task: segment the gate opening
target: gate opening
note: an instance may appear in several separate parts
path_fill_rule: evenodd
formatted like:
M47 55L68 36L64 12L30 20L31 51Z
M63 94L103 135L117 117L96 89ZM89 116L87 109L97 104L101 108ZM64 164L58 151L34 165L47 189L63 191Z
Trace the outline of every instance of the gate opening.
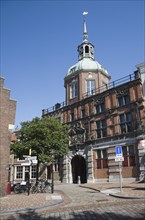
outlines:
M78 184L79 178L80 176L80 183L85 183L87 182L86 173L86 162L84 158L84 157L81 156L81 155L77 155L73 157L71 162L72 168L72 175L73 183Z

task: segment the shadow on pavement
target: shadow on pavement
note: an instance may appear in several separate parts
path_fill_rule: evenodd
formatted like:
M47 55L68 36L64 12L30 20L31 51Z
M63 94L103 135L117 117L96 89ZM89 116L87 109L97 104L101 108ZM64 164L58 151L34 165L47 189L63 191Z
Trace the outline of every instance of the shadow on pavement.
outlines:
M104 212L101 214L90 210L86 211L74 211L59 213L59 209L58 212L53 213L45 216L41 216L37 213L33 212L27 213L17 213L17 216L9 216L8 220L47 220L65 220L63 219L71 220L69 219L78 220L76 219L83 220L97 220L95 219L102 220L100 219L104 220L109 219L114 220L118 219L125 220L138 220L145 219L145 214L143 209L141 214L140 212L140 217L130 217L128 213L128 215L124 214L124 215L116 213L110 212Z
M132 189L134 190L145 190L145 188L141 188L137 187L137 188Z

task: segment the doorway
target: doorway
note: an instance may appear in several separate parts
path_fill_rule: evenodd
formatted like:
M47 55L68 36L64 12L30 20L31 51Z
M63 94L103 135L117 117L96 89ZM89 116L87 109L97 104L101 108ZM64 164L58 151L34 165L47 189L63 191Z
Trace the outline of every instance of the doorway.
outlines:
M73 183L77 184L79 180L80 177L80 183L85 183L87 182L86 173L86 162L84 158L84 157L81 156L81 155L77 155L73 157L71 162L72 170L72 179Z

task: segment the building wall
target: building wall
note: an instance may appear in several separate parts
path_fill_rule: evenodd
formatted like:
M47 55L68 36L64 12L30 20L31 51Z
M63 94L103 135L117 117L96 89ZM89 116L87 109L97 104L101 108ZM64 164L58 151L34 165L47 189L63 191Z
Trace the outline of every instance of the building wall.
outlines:
M142 87L144 98L144 107L145 105L145 62L137 65L136 64L137 71L138 69L141 75L142 85Z
M2 196L6 195L7 184L8 182L9 166L10 146L11 130L13 127L14 122L15 118L16 105L16 101L10 99L10 90L5 88L4 87L4 79L0 77L0 196Z
M93 72L82 71L82 72L75 73L71 76L69 76L65 77L64 82L65 80L66 95L66 99L67 105L70 105L85 98L86 98L86 80L95 80L95 86L96 90L95 93L99 93L104 91L104 89L107 89L102 86L103 84L104 83L109 84L110 79L109 76L106 75L102 72L97 70ZM78 94L75 98L71 99L70 98L70 85L73 80L76 80L77 84L77 88ZM98 89L99 87L99 91Z
M140 162L138 162L142 160L142 152L139 151L138 148L139 141L143 139L143 127L145 127L145 116L144 112L143 99L142 84L140 79L133 74L127 77L123 84L121 78L120 84L116 86L108 86L108 90L97 92L99 89L96 92L96 94L83 98L79 101L69 102L69 104L59 111L63 112L63 122L72 126L77 124L79 122L84 129L85 127L85 142L80 145L77 143L70 141L70 149L68 155L72 155L64 159L63 174L63 182L73 183L71 162L76 154L80 154L84 158L86 162L86 169L87 181L114 181L118 180L119 176L119 163L115 161L115 146L122 146L125 151L124 155L124 162L122 162L122 174L123 178L127 180L131 179L138 180L141 171L140 166ZM127 113L131 113L130 129L122 133L121 128L120 116ZM106 123L106 135L97 138L97 131L96 122L105 119ZM124 97L125 95L129 96L129 102L120 106L119 103L119 97ZM105 150L107 156L100 162L97 157L98 151L102 151ZM96 105L100 105L103 101L106 107L104 111L100 111L100 113L96 113ZM70 113L74 112L74 118L72 122L71 120ZM85 111L85 116L82 115L83 108ZM133 148L133 155L130 153ZM127 126L126 121L125 122L125 126ZM51 112L51 116L54 114ZM104 164L104 166L100 164ZM82 86L83 88L83 81Z

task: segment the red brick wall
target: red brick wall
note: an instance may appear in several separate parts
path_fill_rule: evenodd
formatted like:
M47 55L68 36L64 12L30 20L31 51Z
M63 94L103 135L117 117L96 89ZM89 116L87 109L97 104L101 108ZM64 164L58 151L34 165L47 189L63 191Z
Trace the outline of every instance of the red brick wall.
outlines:
M9 129L9 124L14 124L15 115L16 107L16 101L10 99L10 90L6 89L3 87L4 79L0 77L0 196L2 196L6 195L6 190L8 179L8 171L7 169L9 164L10 148L10 144L11 132Z

